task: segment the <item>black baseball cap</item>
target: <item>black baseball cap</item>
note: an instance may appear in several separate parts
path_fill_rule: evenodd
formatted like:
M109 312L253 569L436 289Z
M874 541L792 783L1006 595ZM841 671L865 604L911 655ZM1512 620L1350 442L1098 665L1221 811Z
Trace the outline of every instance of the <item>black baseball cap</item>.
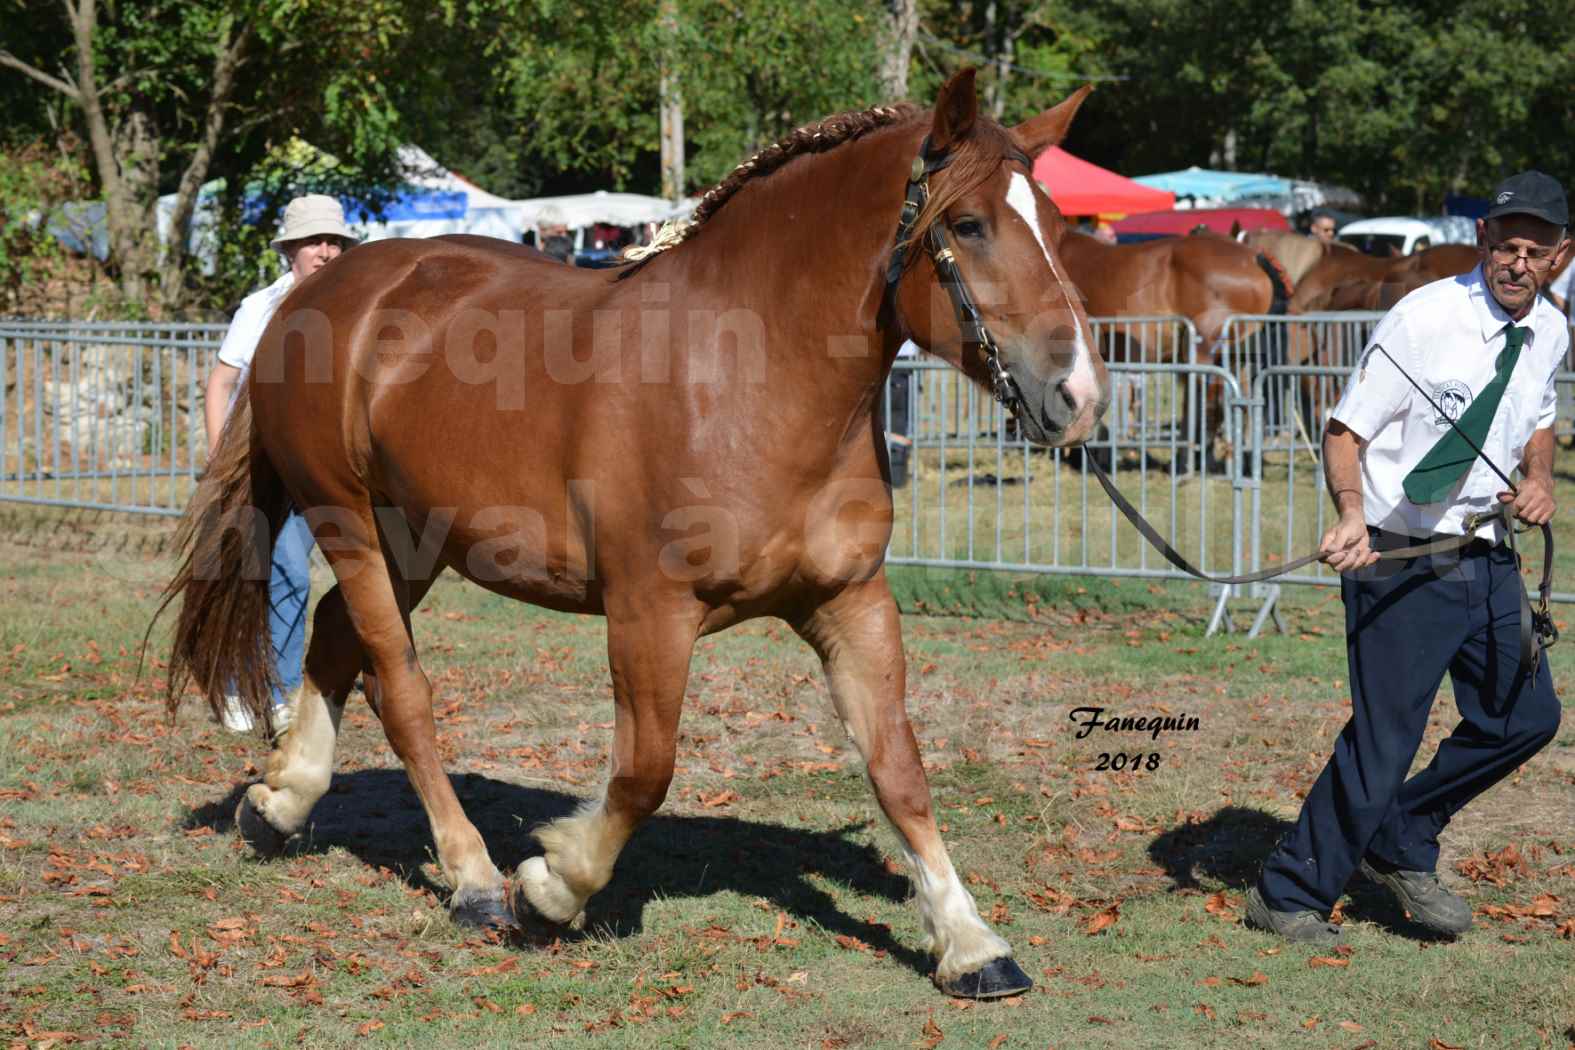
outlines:
M1495 189L1490 199L1492 205L1484 218L1492 219L1511 214L1526 214L1562 227L1568 226L1569 214L1565 191L1557 179L1540 171L1530 170L1513 175L1501 182Z

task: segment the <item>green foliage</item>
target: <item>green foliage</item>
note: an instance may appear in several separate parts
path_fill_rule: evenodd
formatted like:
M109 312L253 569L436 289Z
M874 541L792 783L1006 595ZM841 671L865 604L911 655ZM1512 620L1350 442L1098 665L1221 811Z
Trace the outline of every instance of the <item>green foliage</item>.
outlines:
M43 231L59 205L81 194L86 184L86 172L79 163L54 151L40 141L0 150L0 314L18 310L27 284L41 278L51 263L59 260L63 253L57 241Z
M1554 11L1528 0L1420 0L1380 5L1358 0L1187 0L1100 0L1085 10L1105 27L1101 49L1110 67L1132 78L1094 96L1078 141L1092 143L1091 157L1133 173L1229 161L1228 140L1234 138L1237 169L1274 171L1346 184L1363 193L1374 210L1437 211L1447 191L1484 194L1506 173L1533 165L1569 178L1575 171L1575 146L1564 132L1574 114L1567 85L1575 69L1575 8L1566 0Z
M659 148L658 104L663 63L673 70L682 99L688 148L687 179L690 190L716 182L742 160L795 127L835 112L870 105L877 93L873 44L883 13L873 0L811 0L791 5L764 0L731 0L722 4L688 0L675 3L674 27L664 31L656 2L623 4L542 0L521 13L519 49L506 68L511 110L522 127L524 155L556 167L608 171L617 187L631 186L637 169L650 177Z

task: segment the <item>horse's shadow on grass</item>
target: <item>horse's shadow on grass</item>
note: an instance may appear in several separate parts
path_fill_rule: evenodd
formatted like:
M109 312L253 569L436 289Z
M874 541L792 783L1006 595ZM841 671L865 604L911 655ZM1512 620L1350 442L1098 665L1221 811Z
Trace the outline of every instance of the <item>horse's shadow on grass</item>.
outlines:
M815 924L831 933L851 935L921 972L928 972L932 963L925 953L896 941L885 926L871 925L844 912L810 876L831 880L853 891L901 903L909 897L909 880L886 870L882 856L873 846L853 840L863 822L827 831L728 817L676 816L656 814L639 829L620 856L611 882L588 902L586 928L624 937L643 930L645 906L653 900L706 896L722 890L764 899L803 923ZM336 775L329 792L315 807L304 833L292 840L286 855L319 854L339 846L370 866L389 868L410 885L445 895L421 870L436 855L426 816L403 770L383 769ZM535 826L569 814L584 800L559 791L509 783L474 774L450 776L461 804L487 844L492 859L507 876L527 857L542 851L528 833ZM240 783L224 797L190 810L184 826L234 834L234 811L248 783Z
M1293 824L1261 810L1227 805L1203 822L1182 824L1158 835L1149 845L1149 856L1173 880L1175 891L1202 890L1202 877L1221 883L1242 893L1255 884L1263 863ZM1347 898L1343 913L1350 920L1374 922L1392 932L1416 940L1437 940L1439 936L1409 919L1390 893L1357 873L1346 887Z

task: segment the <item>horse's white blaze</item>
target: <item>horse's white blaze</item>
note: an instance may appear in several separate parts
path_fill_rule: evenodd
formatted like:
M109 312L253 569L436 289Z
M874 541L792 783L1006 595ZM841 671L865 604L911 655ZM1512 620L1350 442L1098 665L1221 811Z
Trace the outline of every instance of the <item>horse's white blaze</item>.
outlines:
M1052 254L1049 250L1037 217L1037 206L1029 179L1019 172L1012 172L1005 201L1025 222L1039 245L1071 309L1078 293L1063 276ZM1074 361L1066 382L1069 390L1079 406L1090 404L1100 400L1101 392L1092 362L1092 353L1085 338L1082 325L1074 322Z
M914 876L917 900L925 930L932 939L932 950L937 959L937 976L943 980L974 972L991 960L1013 954L1009 944L989 928L979 915L974 899L962 885L946 853L941 849L938 861L932 864L908 848L907 857Z

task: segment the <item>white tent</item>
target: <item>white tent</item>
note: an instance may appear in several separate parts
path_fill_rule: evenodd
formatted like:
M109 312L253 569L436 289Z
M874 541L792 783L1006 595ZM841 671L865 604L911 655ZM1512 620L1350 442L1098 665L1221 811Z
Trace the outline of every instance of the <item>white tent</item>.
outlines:
M405 187L387 203L378 219L354 200L345 200L347 222L366 241L397 237L421 238L453 233L467 233L493 237L520 243L527 231L536 231L542 213L552 206L574 234L577 251L592 249L585 232L599 223L637 229L644 240L642 227L689 215L697 202L690 198L676 204L661 198L629 193L604 191L566 196L511 200L493 194L446 169L418 146L401 146L397 157L405 176ZM224 184L217 180L202 187L194 212L189 249L205 270L211 273L217 247L214 230L216 199ZM167 240L175 203L174 193L160 198L157 209L158 234L161 241ZM303 142L293 146L307 161L336 164L334 159ZM76 240L87 242L92 231Z
M386 210L384 222L361 222L368 241L388 237L426 237L446 233L472 233L520 242L525 232L538 230L541 215L551 207L571 231L581 231L598 224L635 228L688 215L695 205L694 199L675 204L664 199L637 194L602 190L584 194L516 200L501 198L450 172L419 148L408 144L399 150L399 159L412 192L404 194Z

